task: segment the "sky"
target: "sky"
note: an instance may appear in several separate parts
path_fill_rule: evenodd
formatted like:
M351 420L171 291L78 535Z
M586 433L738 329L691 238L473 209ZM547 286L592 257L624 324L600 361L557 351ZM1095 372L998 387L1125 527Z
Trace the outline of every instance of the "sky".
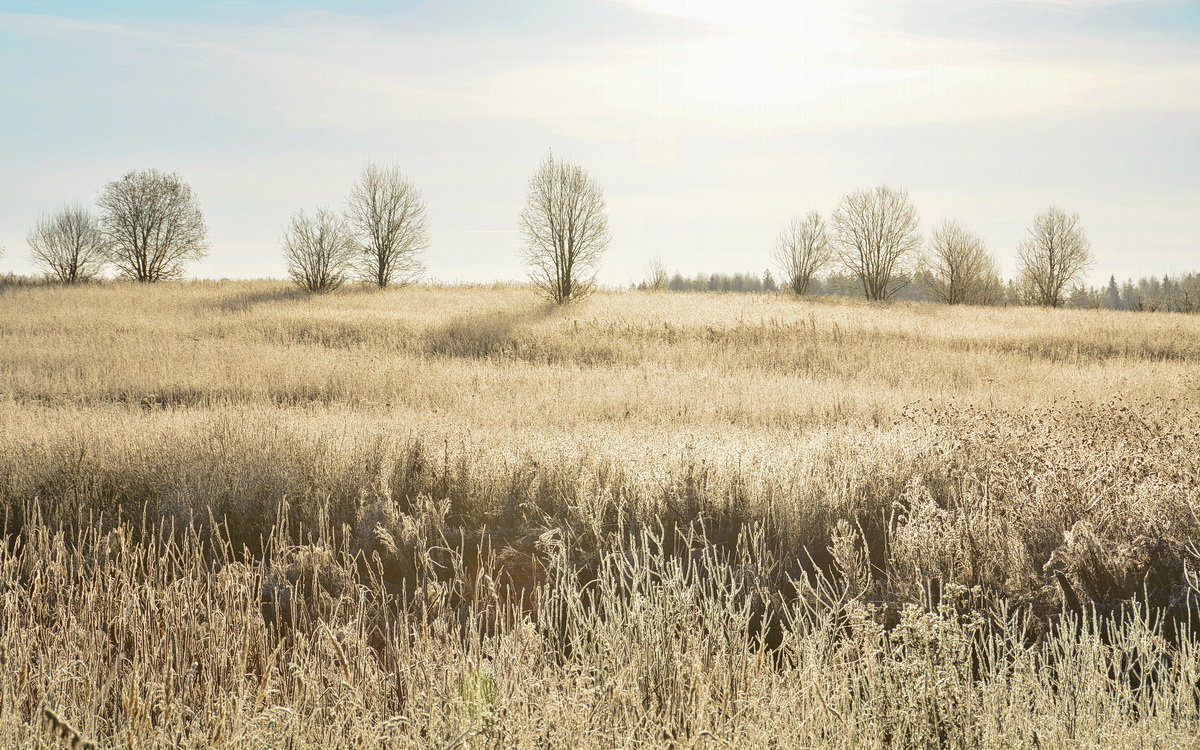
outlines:
M831 0L824 2L665 0L505 0L131 2L0 0L0 272L31 273L24 236L38 216L69 201L93 202L104 183L136 168L179 172L198 195L209 226L210 255L188 272L206 278L282 277L281 230L295 209L339 208L366 162L395 163L420 188L428 205L432 242L425 259L431 279L469 282L523 279L517 223L531 173L549 151L582 164L605 188L613 239L599 279L614 286L640 280L651 257L684 274L766 270L777 234L791 216L816 209L828 214L848 191L884 183L907 189L926 229L953 217L985 239L1007 276L1014 272L1015 249L1036 213L1054 204L1079 213L1097 259L1090 281L1200 271L1200 0Z

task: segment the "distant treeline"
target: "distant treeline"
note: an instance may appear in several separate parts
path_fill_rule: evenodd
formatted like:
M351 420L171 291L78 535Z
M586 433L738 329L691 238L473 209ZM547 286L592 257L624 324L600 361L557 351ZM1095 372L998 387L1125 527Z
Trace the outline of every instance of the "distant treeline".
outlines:
M1072 306L1137 311L1163 311L1193 313L1200 312L1200 273L1195 272L1176 276L1146 277L1134 282L1130 279L1119 285L1114 277L1110 277L1109 283L1103 289L1079 287L1073 290L1069 302Z
M1118 282L1114 275L1104 287L1073 286L1064 304L1072 308L1200 313L1200 271L1172 276L1152 276ZM667 279L666 290L682 292L713 292L756 293L780 291L780 284L769 269L764 274L746 273L700 273L689 277L677 271ZM815 296L835 296L862 297L863 293L859 279L840 273L812 279L807 294ZM894 295L896 300L938 302L927 274L919 273ZM1002 285L992 302L995 306L1028 304L1016 282L1011 281ZM637 289L647 289L647 282L636 284Z
M818 209L795 215L777 236L770 269L764 273L670 275L660 257L651 258L641 288L654 291L789 292L798 295L859 296L872 301L899 299L975 305L1031 305L1183 312L1200 312L1200 274L1153 277L1091 289L1082 283L1095 263L1079 214L1053 206L1036 214L1017 250L1016 276L1004 282L995 257L981 237L949 218L922 235L918 214L905 189L881 185L846 193L827 219ZM209 249L206 223L192 188L177 174L148 169L129 173L102 186L94 209L81 203L67 204L39 218L27 236L30 259L46 278L73 285L98 279L109 269L119 277L145 283L182 278L188 263L204 259ZM425 202L416 186L394 165L367 164L341 210L297 211L284 229L283 250L289 277L308 292L328 292L356 279L383 288L421 279L430 238ZM550 300L561 304L585 296L596 287L601 260L611 240L603 189L580 165L549 155L534 173L519 224L524 243L521 254L533 285ZM25 283L0 277L0 290Z

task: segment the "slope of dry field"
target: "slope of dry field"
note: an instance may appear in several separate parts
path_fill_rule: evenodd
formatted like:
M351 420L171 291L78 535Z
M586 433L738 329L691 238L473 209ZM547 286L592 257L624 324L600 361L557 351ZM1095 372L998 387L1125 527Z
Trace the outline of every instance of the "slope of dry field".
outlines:
M54 746L41 712L47 708L101 746L705 747L709 746L976 747L1190 744L1199 730L1200 607L1200 316L866 304L757 295L606 293L554 310L520 287L420 287L307 297L276 281L28 288L0 292L0 489L7 543L0 553L0 745Z

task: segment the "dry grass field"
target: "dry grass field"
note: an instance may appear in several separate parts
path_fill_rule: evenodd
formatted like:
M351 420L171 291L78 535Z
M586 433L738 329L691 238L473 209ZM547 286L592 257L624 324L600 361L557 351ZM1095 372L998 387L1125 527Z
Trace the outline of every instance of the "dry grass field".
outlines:
M0 291L0 492L6 543L0 551L0 746L58 747L47 709L97 747L988 747L1197 746L1200 713L1200 316L798 300L774 295L603 293L564 308L549 308L523 286L425 286L309 297L277 281L22 288Z

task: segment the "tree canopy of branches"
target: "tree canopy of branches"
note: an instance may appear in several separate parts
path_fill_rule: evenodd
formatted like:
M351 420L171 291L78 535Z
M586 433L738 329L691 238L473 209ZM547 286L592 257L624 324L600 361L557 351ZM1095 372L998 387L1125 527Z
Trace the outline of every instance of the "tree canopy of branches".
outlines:
M858 278L866 299L875 301L889 299L908 283L920 250L919 221L917 212L910 202L907 191L885 185L846 194L832 216L838 254L849 273Z
M780 234L777 240L774 259L783 276L784 284L799 296L805 294L814 275L828 265L832 258L833 250L828 238L825 223L819 212L813 210L804 217L795 216Z
M998 269L995 261L980 238L952 220L947 220L934 229L930 237L926 278L931 292L938 301L947 304L968 304L980 305L993 303L1001 293Z
M186 261L201 259L206 253L206 225L192 190L177 174L167 174L151 169L132 172L104 186L99 196L100 225L108 244L108 259L124 276L143 283L182 277Z
M428 248L428 223L425 203L415 186L395 167L371 163L365 169L350 195L347 212L350 224L361 249L357 265L361 276L382 288L394 283L404 284L416 280L423 270L420 254Z
M89 280L99 274L106 260L107 242L94 215L80 203L63 207L54 213L40 217L27 237L31 261L49 277L65 283L72 284Z
M645 271L644 289L652 291L662 291L668 289L669 279L669 275L667 270L661 259L657 256L652 258Z
M1092 264L1091 245L1084 233L1077 213L1068 214L1061 209L1053 206L1036 216L1028 236L1018 247L1020 282L1030 302L1049 307L1060 307L1065 301L1065 291L1069 284L1079 279Z
M533 283L556 303L563 303L584 296L593 289L600 260L610 240L605 201L601 187L579 165L550 156L541 164L530 181L526 205L520 217L520 227L525 243L524 255Z
M325 209L319 209L310 217L302 211L295 212L284 232L283 243L284 253L288 263L288 273L295 283L304 289L317 293L331 291L341 286L349 277L358 251L358 245L344 218L333 212Z

